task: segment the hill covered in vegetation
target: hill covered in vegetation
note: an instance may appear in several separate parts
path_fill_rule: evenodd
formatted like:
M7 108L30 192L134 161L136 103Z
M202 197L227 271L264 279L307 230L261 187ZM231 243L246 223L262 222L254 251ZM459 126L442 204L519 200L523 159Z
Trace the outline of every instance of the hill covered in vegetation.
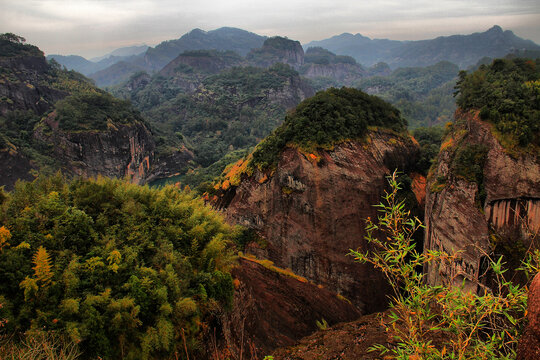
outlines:
M457 85L458 95L456 102L459 107L464 110L480 110L480 117L493 123L500 134L507 139L506 145L525 147L530 144L540 147L540 59L532 60L518 58L514 59L496 59L489 65L481 65L478 70L471 73L460 72Z
M287 115L283 124L279 127L268 137L258 145L252 156L251 165L262 169L273 166L278 159L280 153L287 146L295 146L307 151L314 151L318 148L328 148L339 142L346 140L361 139L366 133L369 126L388 128L397 132L405 131L407 124L398 110L379 98L367 94L352 88L330 89L322 91L298 105L295 110Z
M307 43L306 47L320 46L338 54L348 55L353 57L363 65L370 66L378 62L387 62L392 68L405 67L431 66L441 61L449 61L456 64L462 69L475 64L480 59L485 56L495 58L504 56L511 52L518 50L539 50L540 46L529 40L522 39L509 30L503 31L500 26L495 25L487 31L465 35L440 36L434 39L415 41L399 41L384 39L371 39L362 35L345 33L328 39Z
M26 44L24 39L12 34L4 34L0 40L0 48L7 50L0 53L0 157L2 164L0 175L0 184L11 188L17 179L32 180L38 171L52 173L60 168L68 174L92 176L100 174L119 177L129 176L144 182L153 161L154 140L143 118L128 102L116 99L106 92L95 87L91 81L77 72L64 70L55 60L48 63L40 50L34 46Z
M402 114L408 120L411 127L442 125L451 120L455 110L454 87L457 80L459 69L456 65L445 61L426 67L397 68L389 76L376 76L362 79L354 83L355 86L370 94L378 96L391 103L401 110Z
M65 335L83 351L83 358L170 358L175 352L184 353L184 345L192 355L199 353L204 347L201 341L213 314L231 305L233 289L230 267L234 260L230 248L237 235L217 214L189 194L172 187L157 190L108 179L66 181L60 175L27 183L19 183L11 194L0 193L0 273L3 280L0 285L0 318L5 322L1 332L19 334L29 331L53 332L60 336Z

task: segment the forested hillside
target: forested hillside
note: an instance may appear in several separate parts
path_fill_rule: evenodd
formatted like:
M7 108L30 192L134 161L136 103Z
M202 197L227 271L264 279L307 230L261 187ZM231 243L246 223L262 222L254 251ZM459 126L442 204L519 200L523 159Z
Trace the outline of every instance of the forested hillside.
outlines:
M24 39L12 34L2 34L0 40L0 156L4 168L0 175L0 185L6 185L9 190L18 179L32 180L38 172L51 173L60 169L71 175L95 176L99 174L120 177L129 177L141 183L148 174L153 158L154 141L145 121L128 102L116 99L108 93L95 87L92 82L79 73L63 69L55 62L47 63L43 54L37 47L26 44Z
M47 332L56 336L56 341L64 336L81 350L83 359L111 358L170 359L177 352L201 356L205 348L203 338L214 330L209 327L215 314L230 307L233 293L232 279L229 272L234 260L232 246L238 234L200 200L174 187L157 190L108 179L67 181L60 175L47 178L42 177L32 183L21 183L9 194L0 191L0 273L3 280L0 284L0 316L3 333L32 334ZM9 346L1 343L0 351L9 354Z

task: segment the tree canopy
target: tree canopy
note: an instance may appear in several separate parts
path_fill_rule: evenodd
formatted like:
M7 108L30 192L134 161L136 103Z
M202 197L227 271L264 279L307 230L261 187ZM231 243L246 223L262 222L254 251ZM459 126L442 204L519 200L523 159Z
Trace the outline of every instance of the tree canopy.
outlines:
M0 203L0 277L0 318L9 320L0 330L5 333L22 332L29 330L54 331L67 334L84 352L84 358L170 358L174 352L184 353L182 335L191 354L196 354L200 347L203 328L208 324L210 314L229 306L234 291L229 270L234 259L230 245L237 233L208 207L188 193L171 186L158 190L109 179L65 181L60 174L50 178L40 178L32 183L18 183L13 193L3 194Z

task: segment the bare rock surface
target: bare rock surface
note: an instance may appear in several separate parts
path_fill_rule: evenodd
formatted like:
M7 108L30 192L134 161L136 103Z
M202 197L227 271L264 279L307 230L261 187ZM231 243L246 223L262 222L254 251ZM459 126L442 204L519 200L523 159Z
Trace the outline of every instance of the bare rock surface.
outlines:
M517 356L517 360L535 360L540 359L540 273L535 276L529 288L528 307L528 315L527 313L528 324L519 342Z
M279 269L265 261L240 257L239 264L232 272L236 289L233 308L231 312L225 314L222 320L225 338L231 353L239 355L242 350L245 357L260 358L264 355L279 347L290 346L303 337L309 335L318 329L316 322L326 322L331 325L341 322L355 320L361 315L360 311L346 300L325 288L310 282L303 278L293 274L290 270Z
M492 132L492 125L479 119L476 113L458 113L451 137L447 138L441 149L436 169L427 186L425 221L426 228L424 245L425 249L440 249L452 254L462 251L458 260L451 265L439 268L432 266L427 269L428 280L432 285L453 281L460 283L467 278L467 287L476 291L485 270L482 265L484 256L491 251L490 234L503 234L513 231L521 232L522 241L529 242L527 232L536 231L540 228L540 154L523 153L512 154L502 147ZM481 145L486 151L485 161L481 170L481 181L471 181L457 174L455 162L456 154L466 148Z
M318 162L313 154L306 155L293 148L287 148L282 154L275 173L268 175L260 172L242 180L239 186L230 189L217 201L229 222L243 225L256 231L266 241L263 246L252 245L246 249L261 258L271 259L278 266L291 269L295 273L346 297L367 313L385 309L389 289L382 274L376 271L369 265L355 263L352 257L346 256L350 249L368 250L368 245L365 239L365 219L377 217L377 210L372 205L378 204L387 185L386 177L396 168L405 169L413 162L418 149L411 139L380 131L371 131L367 142L346 142L335 146L333 150L320 150Z

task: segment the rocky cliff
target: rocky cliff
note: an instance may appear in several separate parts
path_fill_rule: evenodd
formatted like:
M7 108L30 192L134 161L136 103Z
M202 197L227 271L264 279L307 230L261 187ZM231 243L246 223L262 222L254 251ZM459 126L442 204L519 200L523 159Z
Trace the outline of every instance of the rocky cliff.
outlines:
M304 77L311 78L323 77L333 79L341 84L349 85L365 76L367 72L362 67L356 64L348 64L344 63L332 64L313 64L306 64L301 72Z
M6 119L0 123L0 156L2 160L0 183L11 189L17 179L32 180L39 170L55 171L60 169L68 174L89 177L104 176L127 178L136 183L144 183L153 165L155 143L151 133L140 116L126 103L113 98L96 87L80 74L64 70L56 63L48 64L42 52L34 46L24 44L24 39L16 37L10 40L1 39L0 44L0 114Z
M238 265L233 271L235 290L234 302L232 311L226 313L222 319L225 341L228 345L228 350L238 358L242 350L246 358L259 358L264 355L279 347L292 345L301 338L312 333L318 329L317 323L332 325L339 322L355 320L360 314L358 310L344 298L339 296L320 285L315 284L302 277L296 275L289 269L280 269L267 260L259 260L252 257L240 257Z
M261 67L269 67L276 63L283 63L288 65L297 70L304 64L304 51L299 42L276 36L266 40L261 48L252 50L247 54L246 58L250 65Z
M537 153L511 153L502 146L494 134L494 125L480 120L476 111L457 113L454 127L442 146L435 171L431 174L427 192L425 223L425 249L440 249L452 254L463 251L453 264L439 268L433 266L427 269L428 281L432 284L454 282L459 283L466 279L468 288L475 290L483 283L482 276L485 271L483 258L488 254L505 255L505 261L509 261L512 256L520 257L520 249L533 246L529 232L537 232L540 228L540 159ZM500 248L512 248L505 252Z
M148 177L153 163L155 145L151 134L143 123L137 122L129 124L110 124L106 131L80 131L74 132L64 131L59 128L55 119L56 113L52 112L35 131L34 137L41 141L52 145L53 157L61 164L62 170L69 174L86 177L105 176L109 177L126 178L135 183L140 184L144 183Z
M0 115L6 115L9 111L20 110L31 110L38 114L42 114L49 109L57 101L68 95L66 91L54 88L46 84L44 81L49 71L49 66L43 56L27 56L5 57L0 56L0 67L2 71L0 74Z
M246 250L274 262L278 266L291 269L295 273L346 297L365 312L371 312L385 308L387 289L382 275L369 266L355 263L351 257L346 256L350 249L369 249L365 239L365 218L378 216L373 205L378 203L386 185L385 176L396 168L407 169L413 162L418 149L411 139L383 130L370 131L365 141L349 141L337 145L331 150L321 150L317 155L304 153L294 148L286 148L281 155L275 171L271 173L256 170L252 176L243 179L238 186L229 186L226 179L222 186L226 189L217 201L217 206L223 210L228 221L254 229L263 239L262 246L252 243Z

